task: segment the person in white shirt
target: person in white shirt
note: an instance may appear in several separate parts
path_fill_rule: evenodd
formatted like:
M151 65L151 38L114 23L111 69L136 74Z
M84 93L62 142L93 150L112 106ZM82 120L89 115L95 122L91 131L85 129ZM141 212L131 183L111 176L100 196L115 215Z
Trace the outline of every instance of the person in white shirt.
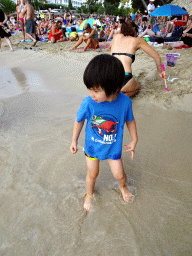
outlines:
M150 1L147 8L149 17L149 25L153 26L154 24L154 17L149 15L156 9L154 4L154 0L150 0Z
M95 21L95 24L99 27L101 27L101 23L99 15Z

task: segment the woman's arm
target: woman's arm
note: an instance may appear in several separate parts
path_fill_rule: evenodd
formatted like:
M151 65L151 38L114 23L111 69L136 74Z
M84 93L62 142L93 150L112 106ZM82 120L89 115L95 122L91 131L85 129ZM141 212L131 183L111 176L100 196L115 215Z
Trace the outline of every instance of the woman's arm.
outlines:
M182 35L183 37L187 37L185 36L192 38L192 34L190 34L186 32L185 31Z
M158 74L161 79L165 80L167 77L165 73L166 72L162 72L162 65L161 58L157 52L150 46L149 45L143 38L137 38L137 40L139 40L138 46L138 50L140 48L144 50L149 56L153 58L156 64Z
M5 18L3 22L4 25L7 21L7 15L4 13Z
M17 17L17 23L19 19L19 15L18 10L19 6L16 7Z

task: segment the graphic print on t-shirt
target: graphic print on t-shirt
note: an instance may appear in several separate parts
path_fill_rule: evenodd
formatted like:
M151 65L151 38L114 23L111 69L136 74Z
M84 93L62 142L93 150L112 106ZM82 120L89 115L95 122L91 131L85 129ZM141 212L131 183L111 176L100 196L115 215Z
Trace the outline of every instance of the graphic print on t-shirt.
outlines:
M96 135L103 139L103 141L112 141L114 142L116 135L117 129L117 125L119 122L115 117L110 115L100 116L93 115L90 121L91 121L91 126L93 129Z

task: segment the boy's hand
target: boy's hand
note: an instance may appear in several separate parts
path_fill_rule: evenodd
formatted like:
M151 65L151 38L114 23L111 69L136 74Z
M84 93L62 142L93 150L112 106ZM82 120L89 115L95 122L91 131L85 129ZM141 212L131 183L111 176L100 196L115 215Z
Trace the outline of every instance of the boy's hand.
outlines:
M70 148L71 152L74 154L78 151L77 144L77 142L72 142Z
M137 142L132 141L127 145L125 145L123 146L129 148L122 151L126 152L130 152L131 154L131 156L130 156L133 161L134 157L135 152L134 152Z

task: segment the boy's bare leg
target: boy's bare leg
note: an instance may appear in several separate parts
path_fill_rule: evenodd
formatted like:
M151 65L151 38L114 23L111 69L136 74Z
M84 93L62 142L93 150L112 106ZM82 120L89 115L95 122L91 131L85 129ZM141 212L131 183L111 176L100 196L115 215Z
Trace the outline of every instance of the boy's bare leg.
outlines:
M99 173L99 160L92 160L86 157L87 167L86 185L86 189L87 193L85 197L84 204L84 208L86 211L90 211L91 210L92 202L91 204L94 188L96 179Z
M126 180L127 178L125 173L124 173L122 160L121 159L117 160L114 160L108 159L108 162L110 166L112 172L115 179L118 181L120 190L122 194L123 200L126 202L131 201L132 197L132 196L128 189L126 185Z

